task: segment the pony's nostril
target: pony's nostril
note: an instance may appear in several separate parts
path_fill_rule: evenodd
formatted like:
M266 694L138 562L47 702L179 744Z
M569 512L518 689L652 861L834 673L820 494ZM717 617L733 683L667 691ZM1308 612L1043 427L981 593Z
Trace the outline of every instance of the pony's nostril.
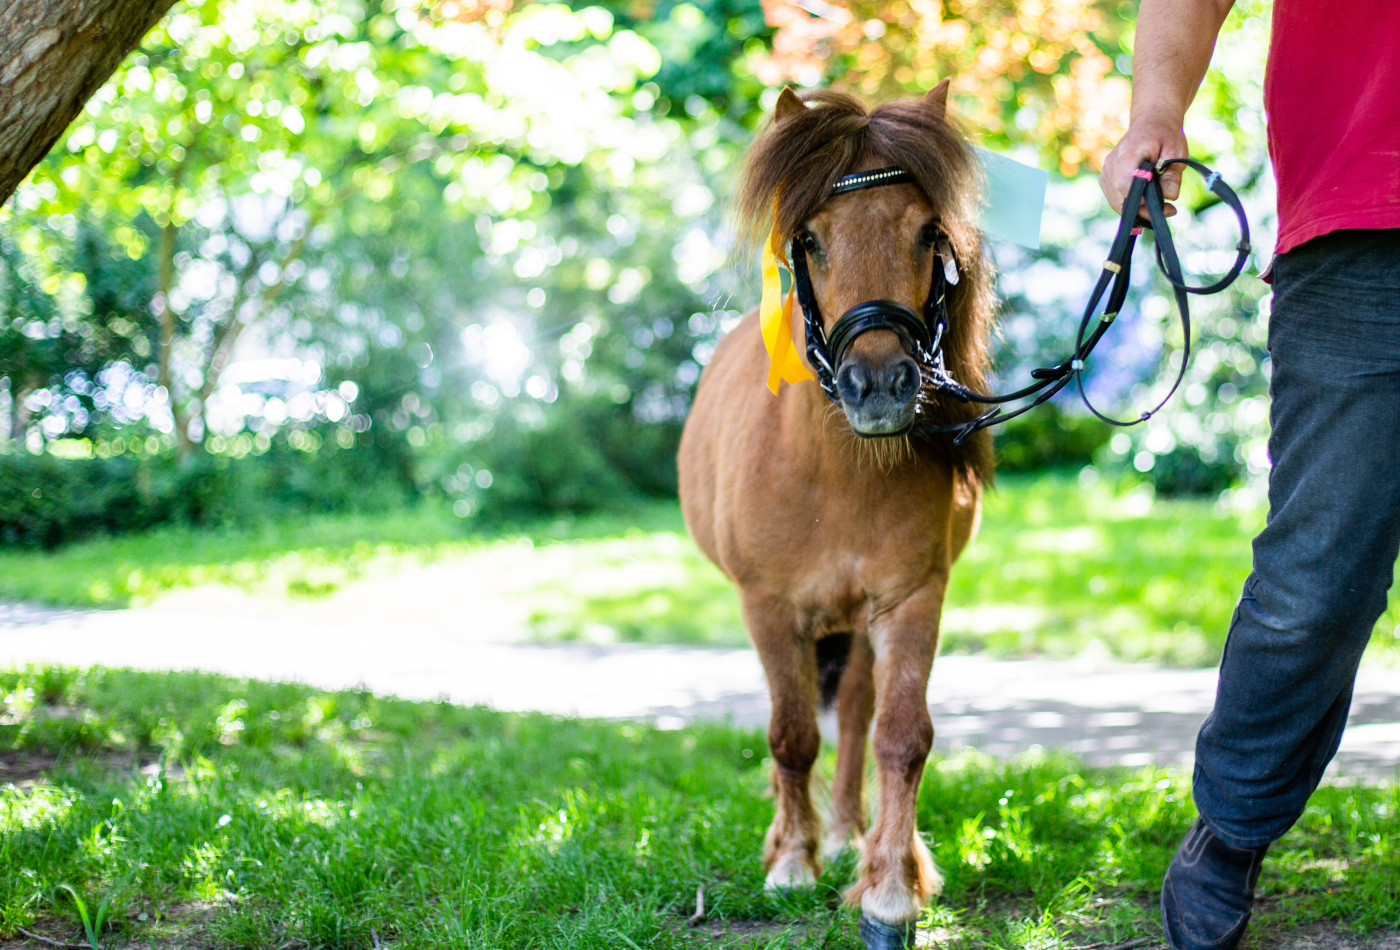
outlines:
M897 362L889 374L889 393L897 402L906 402L914 397L918 390L920 382L920 374L918 366L912 359L904 358Z
M849 403L856 404L862 402L872 389L872 385L869 373L858 363L848 362L839 369L836 378L837 389L842 398Z

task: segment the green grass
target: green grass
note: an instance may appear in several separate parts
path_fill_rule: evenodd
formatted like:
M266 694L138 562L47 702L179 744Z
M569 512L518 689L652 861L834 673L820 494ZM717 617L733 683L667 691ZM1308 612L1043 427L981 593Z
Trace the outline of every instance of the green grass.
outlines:
M0 549L0 597L78 606L117 606L146 603L206 584L231 587L265 601L325 598L362 579L380 578L432 563L453 565L517 608L508 613L525 617L525 630L501 633L538 639L742 645L746 642L734 591L688 540L675 503L656 503L629 511L486 531L472 528L435 506L391 515L304 518L241 531L166 530L76 544L51 553ZM1127 659L1205 666L1217 661L1241 583L1249 570L1250 539L1264 519L1260 509L1233 510L1207 500L1154 501L1143 489L1060 476L1006 477L987 498L980 534L954 569L942 630L944 652L988 651L1001 656L1068 656L1088 649ZM1371 654L1391 661L1400 650L1400 606L1393 604L1377 626Z
M760 734L712 726L664 732L646 726L523 715L201 675L44 668L0 673L0 762L19 783L0 786L0 940L27 929L74 940L82 932L74 894L89 908L108 907L102 945L289 947L519 948L858 947L853 913L839 904L853 871L850 858L829 867L814 891L765 897L758 855L772 803L765 798L767 762ZM946 948L1067 948L1153 935L1155 888L1176 841L1193 818L1183 774L1159 770L1093 770L1066 759L1039 757L1002 765L971 753L931 762L918 802L920 824L949 883L924 921ZM1332 919L1357 932L1400 925L1400 847L1394 819L1400 800L1397 788L1322 788L1302 821L1273 851L1260 885L1267 912L1252 948L1300 922ZM684 923L703 884L710 920L695 930Z
M378 514L314 515L269 522L256 528L201 529L176 527L78 542L52 551L0 546L0 598L75 607L123 607L151 603L167 593L207 585L224 585L262 596L308 598L326 596L351 583L388 572L453 557L481 555L489 562L502 546L609 538L674 528L678 521L673 505L653 505L577 518L543 519L523 525L478 529L439 506L427 504L415 509Z

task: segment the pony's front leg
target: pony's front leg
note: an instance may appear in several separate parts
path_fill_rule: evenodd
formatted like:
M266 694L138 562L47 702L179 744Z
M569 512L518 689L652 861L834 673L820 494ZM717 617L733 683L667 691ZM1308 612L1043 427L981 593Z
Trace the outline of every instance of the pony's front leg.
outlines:
M917 834L914 814L917 792L934 735L925 695L937 642L937 626L943 591L941 586L921 590L885 616L870 632L875 655L876 713L873 748L880 783L878 816L866 839L860 877L847 895L850 902L859 904L863 913L862 934L870 948L905 946L906 933L930 898L940 891L943 883L930 853Z
M863 835L867 826L867 813L864 793L866 748L875 704L875 690L872 671L873 659L869 638L864 635L854 635L848 659L840 681L836 698L838 733L837 763L832 788L829 824L823 839L822 856L829 861L847 847L863 848Z
M820 748L820 736L816 717L817 697L816 659L813 640L802 635L791 604L778 599L744 596L744 611L749 630L764 667L770 691L772 707L768 737L773 763L772 781L776 810L764 844L765 887L771 890L813 885L822 870L817 855L820 820L812 804L809 789L810 774Z

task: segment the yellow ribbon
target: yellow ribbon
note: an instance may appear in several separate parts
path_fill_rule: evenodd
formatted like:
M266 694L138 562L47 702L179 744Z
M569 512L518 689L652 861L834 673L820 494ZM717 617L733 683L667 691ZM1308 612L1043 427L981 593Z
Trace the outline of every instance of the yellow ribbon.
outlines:
M778 258L774 250L777 235L771 235L762 246L762 297L760 309L760 323L763 341L770 360L767 384L775 396L779 393L780 382L795 383L815 379L814 375L804 362L794 342L792 324L794 293L791 288L785 298L782 293Z

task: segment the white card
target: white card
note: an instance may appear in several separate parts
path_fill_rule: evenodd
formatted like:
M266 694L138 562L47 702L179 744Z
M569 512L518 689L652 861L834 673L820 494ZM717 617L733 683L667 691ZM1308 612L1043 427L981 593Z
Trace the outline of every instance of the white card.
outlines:
M1040 245L1040 229L1048 177L1047 172L975 146L974 151L983 163L986 182L986 192L978 226L985 233L1031 249L1038 249Z

